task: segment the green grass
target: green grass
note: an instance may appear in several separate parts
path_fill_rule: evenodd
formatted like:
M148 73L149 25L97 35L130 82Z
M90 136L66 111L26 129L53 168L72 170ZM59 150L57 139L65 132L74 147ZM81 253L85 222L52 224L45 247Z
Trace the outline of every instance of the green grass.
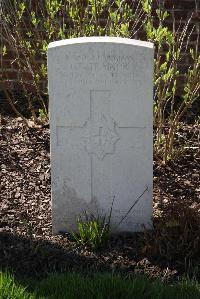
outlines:
M0 273L0 299L34 299L38 298L75 299L81 298L88 299L116 299L120 298L127 299L142 299L146 298L151 299L193 299L200 298L200 286L197 282L185 280L185 281L171 285L167 285L157 280L151 281L143 277L129 278L122 277L118 275L104 274L83 275L75 273L57 274L50 275L49 277L40 281L35 281L31 283L25 288L23 283L18 282L9 273Z
M24 286L19 283L15 282L13 276L6 272L7 273L0 272L0 299L31 299L36 298L28 292Z

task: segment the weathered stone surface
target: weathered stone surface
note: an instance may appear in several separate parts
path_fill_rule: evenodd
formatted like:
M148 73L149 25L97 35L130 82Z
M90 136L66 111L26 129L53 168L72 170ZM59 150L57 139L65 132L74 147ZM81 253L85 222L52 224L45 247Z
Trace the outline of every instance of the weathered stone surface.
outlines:
M112 200L115 196L112 217L112 225L113 231L140 231L151 227L152 205L152 184L153 180L152 169L152 143L153 53L153 44L145 42L120 38L96 37L90 37L59 41L51 43L48 50L48 67L50 106L51 152L53 232L76 230L76 218L85 211L100 215L109 214ZM134 207L120 225L118 224L134 204Z

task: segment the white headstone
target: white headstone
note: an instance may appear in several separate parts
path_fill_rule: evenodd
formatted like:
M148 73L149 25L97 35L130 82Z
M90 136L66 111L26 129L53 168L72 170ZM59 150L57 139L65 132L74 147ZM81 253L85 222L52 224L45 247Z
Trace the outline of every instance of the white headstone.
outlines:
M70 231L76 229L76 218L84 213L99 215L109 214L113 198L115 196L111 221L113 231L126 232L140 231L151 227L152 207L152 184L153 180L152 161L152 133L153 79L153 44L136 40L121 38L97 37L89 37L58 41L50 43L48 51L48 70L50 105L51 157L52 187L52 202L53 234L62 231ZM118 225L130 209L131 210L122 222Z

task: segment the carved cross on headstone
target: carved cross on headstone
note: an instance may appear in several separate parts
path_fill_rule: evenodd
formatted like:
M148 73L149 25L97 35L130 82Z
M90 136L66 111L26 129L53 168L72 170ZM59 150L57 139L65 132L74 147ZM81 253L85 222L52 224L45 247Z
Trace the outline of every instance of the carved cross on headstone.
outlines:
M90 115L89 119L85 122L83 126L57 126L57 146L65 146L69 142L73 144L73 140L77 142L78 139L84 141L84 148L89 154L93 154L97 156L101 160L108 154L113 154L115 149L116 144L120 138L119 132L123 129L131 129L139 127L127 126L118 126L115 120L110 116L111 112L111 91L106 90L102 91L96 90L90 90ZM141 129L144 127L140 127Z
M81 133L81 138L84 142L84 147L88 154L95 154L99 159L103 159L107 154L113 154L116 142L120 139L116 129L117 125L115 121L110 117L110 99L111 91L96 91L92 90L90 93L90 116L83 126L84 127L72 126L63 126L57 127L57 134L58 138L57 142L58 146L66 144L70 137L70 142L75 138L74 134L76 135ZM99 104L99 98L101 98L101 102ZM64 130L64 134L59 132ZM63 135L66 137L63 139Z
M101 161L105 158L105 156L114 154L117 144L124 134L127 130L138 129L137 127L128 126L126 127L118 126L115 120L110 116L111 112L111 91L107 90L102 91L96 90L90 90L90 114L89 119L85 122L83 126L57 126L57 145L63 147L67 145L77 151L78 143L80 147L80 151L85 151L89 154L90 158L90 175L91 187L90 198L91 200L96 197L96 193L95 188L93 182L96 170L93 166L94 162L94 156ZM109 187L110 199L112 196L111 186ZM141 126L140 129L144 129Z

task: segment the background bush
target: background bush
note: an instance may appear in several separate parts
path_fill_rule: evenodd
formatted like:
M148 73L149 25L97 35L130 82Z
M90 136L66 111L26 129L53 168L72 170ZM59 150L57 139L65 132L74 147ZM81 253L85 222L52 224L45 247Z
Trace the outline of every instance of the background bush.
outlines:
M189 46L189 40L194 28L189 30L191 17L185 25L180 25L176 30L175 21L172 31L165 25L165 21L168 16L168 12L160 7L153 14L153 0L140 0L132 3L118 0L113 1L79 0L42 0L36 1L14 0L2 0L1 5L1 56L6 57L12 50L13 60L19 71L18 75L17 88L22 91L24 97L19 97L22 103L18 105L19 98L13 92L13 88L7 75L6 70L2 68L2 86L10 104L15 113L23 118L24 122L28 125L26 117L30 115L36 124L48 119L47 63L46 62L48 45L51 41L86 36L115 36L135 38L140 30L144 30L146 40L153 42L155 46L154 83L154 121L155 135L154 152L157 159L165 163L180 153L180 148L175 146L176 134L181 120L194 101L199 100L200 80L200 75L199 39L193 47ZM190 54L191 66L185 73L184 87L181 99L176 99L177 84L180 74L179 66L186 52ZM166 50L163 56L163 49Z

